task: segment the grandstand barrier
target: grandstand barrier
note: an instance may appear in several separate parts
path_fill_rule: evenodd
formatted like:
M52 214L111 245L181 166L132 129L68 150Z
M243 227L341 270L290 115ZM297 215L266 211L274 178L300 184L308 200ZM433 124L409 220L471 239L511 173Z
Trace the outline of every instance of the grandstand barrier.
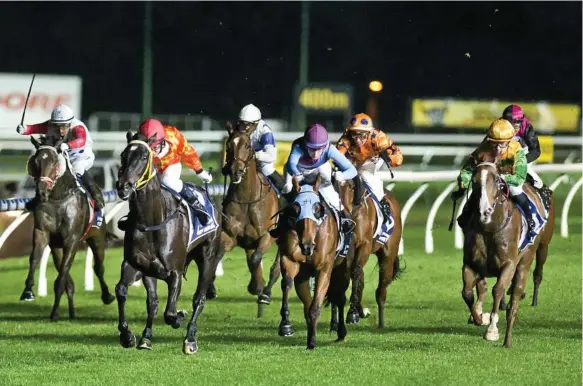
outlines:
M428 172L397 171L393 180L388 171L380 171L376 173L384 182L390 182L385 189L392 190L397 182L420 182L421 184L407 200L402 208L403 237L399 246L399 255L404 254L404 239L407 232L406 223L407 217L414 204L422 195L432 182L450 182L433 203L428 214L425 230L425 251L429 254L434 253L433 232L433 226L438 210L456 186L455 181L460 171L454 170L446 170L442 171ZM569 210L574 197L583 184L583 176L570 189L564 203L561 215L561 237L568 238L568 220ZM543 165L534 165L534 170L538 173L552 172L557 173L581 172L583 164L547 164ZM46 272L50 250L47 246L42 257L39 271L38 290L39 296L46 296L47 292ZM109 222L121 210L123 202L117 200L117 195L115 191L103 191L106 203L114 203L113 207L105 212L104 221ZM93 279L93 253L88 248L85 269L85 290L90 291L94 290ZM30 199L18 199L0 200L0 212L4 211L23 210L25 203ZM29 212L24 212L12 222L0 236L0 248L14 230L29 216ZM454 247L460 250L463 246L463 235L460 228L455 224ZM569 176L561 175L550 184L550 188L554 190L561 184L569 181ZM222 195L224 190L222 185L209 185L209 195L218 196ZM465 196L461 202L457 213L458 217L466 200ZM140 285L139 281L133 285Z

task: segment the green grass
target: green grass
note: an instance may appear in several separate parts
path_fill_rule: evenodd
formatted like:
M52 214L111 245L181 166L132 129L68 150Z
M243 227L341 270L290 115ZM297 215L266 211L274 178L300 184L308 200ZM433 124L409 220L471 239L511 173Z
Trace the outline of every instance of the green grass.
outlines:
M57 323L48 322L53 296L38 299L33 303L18 302L27 266L27 259L14 259L0 262L0 280L3 291L0 295L0 368L2 384L199 384L279 384L288 385L311 384L441 384L446 385L485 384L581 384L581 232L566 240L555 234L541 290L539 307L531 308L532 281L528 283L526 301L521 301L512 349L504 349L501 342L486 342L481 337L486 328L467 325L468 312L461 296L460 253L452 248L452 236L443 224L435 231L437 252L433 255L424 254L422 228L410 227L406 229L405 274L390 286L386 314L387 327L381 331L376 328L376 308L374 304L377 271L373 259L366 269L365 305L371 308L373 315L356 326L350 326L346 342L334 343L335 336L328 333L329 309L323 311L318 332L318 348L313 352L305 352L306 334L300 303L292 290L291 311L296 334L291 338L280 338L277 333L281 292L278 285L262 319L257 319L254 298L246 294L248 278L244 256L239 250L228 255L225 264L225 276L217 279L218 299L208 302L200 320L199 351L195 356L185 357L181 352L185 329L174 330L163 324L162 317L167 292L165 286L160 287L160 310L154 328L154 349L150 352L122 348L118 342L116 304L105 306L100 303L98 292L88 293L83 290L83 258L78 259L71 271L77 285L76 301L78 318L72 322L65 319ZM145 321L145 290L131 286L127 304L130 327L135 334L141 334ZM118 278L121 250L110 249L107 256L107 281L112 291ZM191 310L190 300L196 284L194 266L180 296L179 308ZM502 341L505 328L505 317L501 316L499 327ZM66 318L66 301L64 297L60 314ZM49 284L56 276L52 268L49 273ZM491 296L487 296L486 308L491 306ZM273 254L266 261L270 264Z
M313 352L305 352L306 333L301 304L292 290L291 297L291 315L296 333L291 339L277 336L281 292L278 284L262 319L257 319L255 299L246 293L248 275L243 252L237 249L225 257L225 276L217 279L218 299L207 303L199 323L199 352L190 358L181 353L186 326L174 330L164 324L162 318L167 292L165 285L160 285L160 309L154 327L153 352L122 348L118 342L116 304L102 306L98 292L83 291L84 252L71 269L77 288L77 320L67 321L66 298L61 303L62 322L50 323L48 318L53 302L52 283L56 276L55 270L49 266L49 296L30 303L18 302L27 268L27 258L0 261L0 384L197 384L252 384L256 385L345 384L435 384L446 385L549 384L568 385L581 384L581 301L581 255L582 251L581 192L576 195L571 210L569 239L562 239L559 233L560 215L556 221L556 229L542 283L538 308L531 307L532 279L528 280L526 300L520 303L519 322L514 328L513 349L504 349L505 315L501 315L499 325L501 341L492 343L481 339L485 328L467 325L468 311L461 297L461 252L453 248L453 234L446 231L451 211L449 203L443 205L434 224L435 254L426 256L424 249L424 228L428 210L446 184L432 184L410 213L404 230L405 248L403 276L389 287L385 316L387 328L377 330L374 296L378 274L374 259L366 266L365 306L371 308L373 315L356 326L350 326L345 343L334 343L335 335L328 334L329 308L323 311L318 332L318 348ZM145 292L143 287L131 287L127 305L130 327L139 337L145 324ZM110 248L107 252L106 279L112 292L119 277L122 250ZM193 265L183 286L178 308L191 311L191 297L196 285L196 269ZM394 191L402 205L417 185L398 183ZM562 186L556 191L557 213L561 211L568 186ZM269 251L264 266L271 266L274 251ZM487 295L485 310L491 307L492 299ZM489 279L489 291L495 282Z

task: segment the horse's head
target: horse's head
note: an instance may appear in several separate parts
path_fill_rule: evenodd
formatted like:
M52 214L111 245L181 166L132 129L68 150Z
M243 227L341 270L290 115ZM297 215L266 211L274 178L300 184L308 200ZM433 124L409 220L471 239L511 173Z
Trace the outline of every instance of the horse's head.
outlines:
M128 130L126 137L128 144L121 154L121 165L118 174L118 179L116 185L118 196L123 200L127 200L132 193L145 187L148 182L155 176L156 170L153 164L153 153L151 149L151 144L155 142L156 138L155 136L148 138L138 133L134 135Z
M499 175L497 166L499 161L496 155L489 153L479 154L475 159L476 165L473 176L472 182L474 191L479 192L479 206L480 222L485 225L490 223L496 206L500 203L503 197L502 190L505 186L505 180Z
M229 135L226 145L226 168L234 184L239 184L242 180L243 175L245 174L254 156L254 152L252 148L250 135L254 126L241 126L239 123L236 128L233 128L230 122L226 124Z
M47 201L50 193L54 187L58 179L64 174L67 169L67 161L61 152L60 147L63 141L59 138L55 137L44 137L39 141L32 137L30 137L32 144L36 147L36 152L28 159L27 166L28 173L34 180L36 184L36 190L41 202Z
M305 256L311 256L314 252L316 246L315 242L317 231L324 220L325 210L324 206L319 197L318 190L321 183L321 178L319 175L313 186L307 185L300 186L295 176L293 182L294 187L298 193L292 206L295 212L295 229L298 235L298 241L300 249Z

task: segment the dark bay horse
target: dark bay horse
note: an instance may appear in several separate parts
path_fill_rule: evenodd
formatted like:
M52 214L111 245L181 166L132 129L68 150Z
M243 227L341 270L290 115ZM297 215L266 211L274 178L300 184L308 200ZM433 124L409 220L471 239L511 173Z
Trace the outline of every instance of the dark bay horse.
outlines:
M99 280L101 288L101 298L104 304L111 304L115 298L110 292L104 278L104 269L106 226L104 221L98 229L92 226L92 210L86 194L79 188L67 158L60 150L62 140L54 137L43 137L40 143L32 136L31 141L37 150L27 163L28 174L35 180L37 193L41 202L34 210L33 248L29 260L29 272L25 282L25 288L19 300L34 301L34 275L46 246L50 247L58 274L54 284L55 299L50 319L54 321L59 320L59 304L63 292L67 293L70 319L75 317L74 300L74 284L69 272L81 241L85 241L95 256L94 271Z
M271 247L274 240L268 232L279 209L279 200L277 194L265 176L257 171L256 166L255 153L251 145L250 133L254 126L250 126L247 130L239 129L235 130L229 121L227 128L229 135L226 145L226 163L223 169L223 173L230 176L231 181L222 206L225 214L223 218L221 240L227 253L237 246L244 248L247 258L248 268L251 274L251 279L247 288L249 293L258 296L258 303L261 311L261 304L270 304L271 290L279 275L278 263L272 267L269 284L266 288L261 264L264 253Z
M182 279L189 263L194 260L198 267L198 282L196 291L193 297L193 314L187 327L187 333L183 348L184 354L192 354L198 351L196 336L198 319L203 309L208 289L214 278L215 269L224 252L220 242L220 219L209 221L208 227L217 226L209 233L201 233L201 237L192 242L190 237L189 214L179 195L162 188L160 177L154 165L153 154L149 144L155 141L154 137L146 138L140 134L133 135L128 131L127 136L128 145L122 153L117 185L118 196L123 200L129 200L130 211L126 222L119 225L125 229L124 246L124 257L121 267L121 277L116 287L116 295L118 300L120 341L121 345L126 348L133 347L136 343L135 337L129 329L125 311L125 304L129 285L141 278L147 293L147 322L138 346L139 349L152 349L152 322L158 311L157 280L164 280L168 286L168 299L164 315L164 322L177 329L185 318L185 312L177 312L176 305L181 289ZM218 210L214 215L219 216Z
M361 304L364 285L364 268L371 254L376 254L379 268L379 279L377 288L375 293L378 310L378 328L384 328L384 307L386 300L388 286L393 280L397 279L402 271L398 254L399 245L402 234L401 211L399 203L391 192L385 191L385 198L389 202L394 221L393 231L389 238L382 244L373 237L379 221L373 197L366 189L362 189L362 204L353 210L352 206L354 190L352 181L346 181L340 184L340 192L343 205L351 211L355 224L354 235L355 251L354 262L351 268L352 291L350 299L350 306L346 319L348 323L358 323L362 317L368 317ZM334 327L334 308L332 327Z
M347 333L344 317L344 309L346 301L345 293L350 281L349 270L352 255L349 251L347 258L336 257L336 253L339 237L337 220L329 207L320 200L318 192L322 177L318 176L313 186L307 185L300 187L296 178L293 179L294 189L297 195L291 207L293 212L289 229L283 233L278 241L281 261L282 281L281 287L283 292L279 335L290 337L293 333L288 307L289 293L293 281L297 294L304 306L304 314L307 325L307 349L316 348L316 330L323 303L326 297L339 311L339 321L337 331L338 341L342 341ZM314 299L311 295L309 279L315 275Z
M499 319L498 313L505 289L511 287L510 303L506 311L507 326L504 347L511 347L513 327L517 319L518 303L523 296L530 268L536 254L537 265L543 264L547 257L548 249L554 230L554 201L551 201L547 222L531 244L519 252L520 237L523 225L520 213L508 196L508 187L497 169L498 159L491 154L485 153L477 157L472 181L474 194L479 194L478 207L471 209L479 214L478 226L464 230L464 255L462 271L463 286L462 296L470 311L470 319L477 325L489 325L483 339L494 341L499 339L497 324ZM488 276L498 278L492 292L494 302L491 314L482 312L483 301L486 291L485 280ZM524 183L523 188L525 192L535 203L540 213L544 213L541 200L530 185ZM473 287L477 287L478 300L475 304Z

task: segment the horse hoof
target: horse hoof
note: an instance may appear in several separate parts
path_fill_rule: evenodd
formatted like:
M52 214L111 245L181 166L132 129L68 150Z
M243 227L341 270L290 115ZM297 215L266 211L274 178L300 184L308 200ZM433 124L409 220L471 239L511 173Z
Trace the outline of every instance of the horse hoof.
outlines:
M499 308L499 309L505 311L503 310L507 310L507 304L502 302L501 301Z
M137 349L144 350L152 350L152 343L150 339L146 338L141 338L137 347Z
M271 300L269 295L264 294L260 294L257 301L258 304L262 304L269 305Z
M102 301L105 305L109 305L110 304L116 299L114 295L108 293L107 295L103 296L102 297Z
M34 291L24 290L20 298L21 301L33 301L35 300L35 296L33 292Z
M334 323L330 325L330 333L335 332L339 331L338 330L338 324Z
M290 337L294 335L293 329L291 324L287 325L280 325L279 328L278 335L282 337Z
M371 314L371 312L369 308L363 308L362 312L359 316L361 317L359 318L368 318Z
M208 289L206 296L206 300L213 300L217 298L217 296L216 291Z
M60 320L60 316L57 314L51 314L50 319L51 322L56 322Z
M358 324L360 321L360 316L357 314L359 313L349 313L346 317L346 323L349 324Z
M178 310L176 319L171 325L172 329L176 329L180 328L181 323L183 322L188 314L186 311L179 311Z
M195 354L198 350L198 346L196 341L192 342L189 342L185 340L183 346L183 353L187 355L191 355Z
M487 330L484 335L484 339L487 341L495 341L499 340L499 334L497 330L492 332L491 332Z
M131 348L135 346L136 344L136 337L131 333L129 333L124 335L120 334L120 343L122 347L127 348Z

